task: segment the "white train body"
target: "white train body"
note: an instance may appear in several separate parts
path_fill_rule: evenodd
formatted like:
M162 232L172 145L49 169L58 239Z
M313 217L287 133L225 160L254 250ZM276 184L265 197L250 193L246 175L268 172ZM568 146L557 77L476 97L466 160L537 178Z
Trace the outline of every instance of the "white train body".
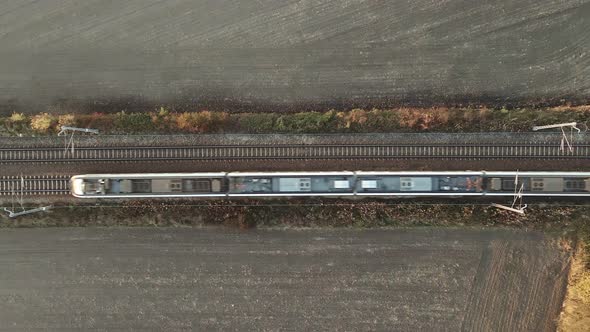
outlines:
M293 196L390 196L394 197L411 196L514 196L516 180L518 189L522 187L524 196L569 196L590 197L590 172L471 172L389 172L339 171L337 172L243 172L181 173L107 174L77 175L71 178L71 192L77 198L141 198L222 197L270 197Z

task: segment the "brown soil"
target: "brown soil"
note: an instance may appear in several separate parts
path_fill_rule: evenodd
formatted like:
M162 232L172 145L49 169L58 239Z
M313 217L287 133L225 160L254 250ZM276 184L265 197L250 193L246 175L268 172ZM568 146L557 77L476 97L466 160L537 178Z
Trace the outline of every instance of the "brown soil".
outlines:
M92 228L62 229L0 229L0 258L5 265L0 277L0 289L4 300L0 302L0 329L101 330L275 330L392 330L415 331L464 330L547 331L554 330L560 300L556 289L563 289L565 282L562 273L569 256L554 245L552 239L540 233L497 229L405 228L370 230L235 230L199 228L133 228Z
M162 103L171 103L189 110L194 108L287 110L291 109L393 105L406 104L421 105L459 103L514 104L518 103L586 99L590 96L588 44L588 3L580 0L494 1L373 1L369 0L265 1L242 1L239 6L227 0L197 2L178 0L172 6L167 2L125 1L5 1L0 5L2 33L0 37L0 72L5 73L0 80L0 113L9 114L13 111L43 112L57 103L73 110L118 111L122 109L146 109Z

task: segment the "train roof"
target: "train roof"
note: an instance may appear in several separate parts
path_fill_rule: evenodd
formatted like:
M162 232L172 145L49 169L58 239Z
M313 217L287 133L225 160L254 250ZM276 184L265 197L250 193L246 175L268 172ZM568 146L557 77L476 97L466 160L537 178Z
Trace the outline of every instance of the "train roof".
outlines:
M454 175L473 176L481 176L485 173L482 171L358 171L354 172L358 175L377 176L410 176L414 175L419 176L450 176Z
M224 172L207 172L203 173L199 172L197 173L129 173L107 174L92 174L76 175L71 178L74 179L100 179L111 178L118 179L122 178L127 179L156 179L160 178L164 179L169 178L186 178L195 177L199 178L206 177L223 177L228 173Z
M355 172L349 171L328 171L324 172L231 172L226 175L233 177L258 176L353 176Z
M579 177L590 178L590 172L568 172L558 171L554 172L540 171L524 171L520 172L514 171L355 171L297 172L293 172L214 172L170 173L128 173L106 174L86 174L73 176L72 179L154 179L191 178L212 178L229 176L230 177L274 176L351 176L355 175L364 176L480 176L485 175L488 177L514 177L517 175L525 177Z
M590 177L590 172L571 172L557 171L553 172L541 171L524 171L520 172L514 171L486 171L485 173L487 177L492 177L496 176L501 177L515 177L516 175L520 176L531 177L531 176L536 177L546 177L544 176L551 177Z
M274 193L230 193L226 195L229 197L300 197L323 197L330 196L334 197L345 196L352 196L356 195L352 192L331 192L315 193L311 192L301 193L280 193L276 192Z

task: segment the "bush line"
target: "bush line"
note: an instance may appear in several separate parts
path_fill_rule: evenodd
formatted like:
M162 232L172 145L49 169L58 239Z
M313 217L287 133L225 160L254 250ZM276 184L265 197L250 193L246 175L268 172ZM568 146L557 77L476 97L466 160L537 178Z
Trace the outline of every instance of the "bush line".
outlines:
M332 110L324 112L313 111L296 113L233 113L204 110L192 112L173 112L164 107L154 111L129 113L124 111L112 114L97 113L87 114L61 114L45 113L29 116L19 113L14 113L9 117L0 118L3 125L1 134L5 136L24 135L54 134L63 126L71 126L97 129L106 134L148 134L195 133L209 134L218 133L240 133L249 134L282 133L289 134L308 133L429 132L461 132L530 131L533 125L567 122L587 123L590 118L590 105L584 106L563 106L538 109L474 108L406 108L338 111Z

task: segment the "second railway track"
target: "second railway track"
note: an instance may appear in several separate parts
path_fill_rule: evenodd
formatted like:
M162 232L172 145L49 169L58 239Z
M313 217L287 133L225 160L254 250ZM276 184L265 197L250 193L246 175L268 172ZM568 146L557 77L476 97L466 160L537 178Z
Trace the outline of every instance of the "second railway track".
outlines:
M69 186L69 181L70 177L65 175L57 175L53 176L4 176L0 177L0 196L6 196L10 195L17 197L21 195L25 196L48 195L67 195L70 193Z
M127 162L150 161L212 160L277 159L406 159L421 158L474 160L497 159L538 159L542 160L561 159L590 159L590 144L580 144L573 146L571 152L567 147L563 149L558 145L549 145L545 143L516 143L511 145L476 144L434 145L387 145L383 144L371 145L247 145L173 146L148 147L142 146L107 147L78 147L73 150L55 147L47 148L0 148L0 163L36 162L41 163L64 162Z

